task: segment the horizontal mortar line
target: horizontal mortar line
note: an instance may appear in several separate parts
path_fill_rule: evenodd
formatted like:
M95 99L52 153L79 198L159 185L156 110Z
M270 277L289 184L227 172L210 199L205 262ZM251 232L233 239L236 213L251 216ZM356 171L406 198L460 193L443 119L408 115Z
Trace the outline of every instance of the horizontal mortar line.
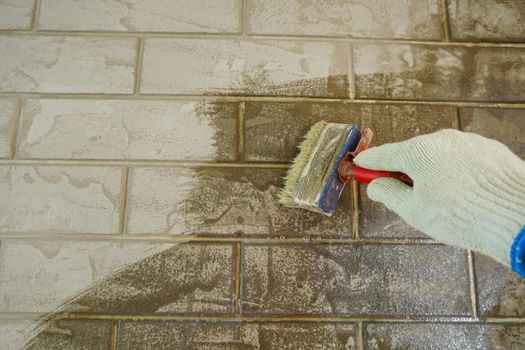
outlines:
M273 169L286 169L289 167L288 163L266 163L262 162L256 163L212 162L197 162L169 160L164 161L150 160L116 160L94 159L43 159L29 158L27 159L0 159L0 165L19 165L42 166L112 166L116 167L120 166L139 167L164 167L213 168L250 168Z
M503 324L524 323L525 321L525 317L489 317L487 318L480 318L480 322L484 323L499 324Z
M525 317L501 318L489 318L481 320L470 317L452 316L394 316L390 317L382 316L320 316L316 315L308 316L287 315L277 316L243 316L239 317L231 316L203 316L181 315L136 314L107 314L67 312L47 313L48 314L25 312L0 312L0 319L7 320L30 320L47 321L67 319L68 320L111 320L134 321L185 321L208 322L244 322L248 323L267 322L324 322L328 323L341 322L355 322L359 321L369 323L441 323L462 324L466 323L471 324L525 324Z
M291 96L286 97L274 96L254 96L232 95L199 95L189 94L185 95L179 94L141 94L137 95L129 94L65 93L43 93L21 92L0 92L0 97L9 98L44 99L77 99L88 100L92 99L97 100L128 100L132 101L139 100L168 101L172 100L177 101L200 101L223 102L270 102L297 103L301 102L310 103L329 103L362 104L399 105L419 105L442 106L465 107L494 108L508 108L525 109L525 102L500 102L447 101L388 99L373 99L361 98L357 99L324 97L303 97L299 96L295 97Z
M230 33L207 33L203 32L199 33L140 31L100 31L94 30L86 31L64 30L40 30L36 31L22 30L0 30L0 34L15 35L46 36L113 37L134 38L138 36L146 38L216 39L241 40L306 41L322 42L331 41L338 42L363 43L400 44L428 45L441 46L493 47L498 48L525 48L525 43L519 42L483 42L461 41L452 41L446 42L439 40L427 39L429 40L394 38L354 37L347 35L299 35L289 34L285 35L267 34L255 34L257 33L243 34L238 32Z
M383 239L379 238L375 239L370 239L362 238L358 239L348 238L331 238L313 237L305 235L304 237L263 237L259 236L249 237L224 237L180 235L150 235L144 234L140 235L130 234L56 234L52 233L26 234L0 234L0 240L52 240L75 241L123 241L136 242L159 243L239 243L276 244L302 244L306 245L311 244L344 244L359 245L363 244L370 245L421 245L444 246L442 243L429 239L423 238L419 239L415 238Z
M456 323L473 323L478 321L476 319L469 317L447 316L410 316L398 317L394 316L390 317L384 316L321 316L308 316L296 315L288 316L242 316L242 322L355 322L359 321L363 322L384 323Z

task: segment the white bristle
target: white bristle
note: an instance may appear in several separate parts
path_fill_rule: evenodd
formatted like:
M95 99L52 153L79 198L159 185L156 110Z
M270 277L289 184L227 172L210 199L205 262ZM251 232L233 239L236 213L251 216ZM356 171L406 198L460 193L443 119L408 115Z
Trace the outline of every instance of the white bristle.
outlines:
M299 146L300 151L293 161L291 166L285 178L285 183L283 189L278 194L279 202L285 206L290 207L297 207L293 197L294 190L300 177L303 172L304 168L307 164L313 150L316 145L320 135L328 123L324 121L320 121L315 124L314 125L305 136L303 141Z

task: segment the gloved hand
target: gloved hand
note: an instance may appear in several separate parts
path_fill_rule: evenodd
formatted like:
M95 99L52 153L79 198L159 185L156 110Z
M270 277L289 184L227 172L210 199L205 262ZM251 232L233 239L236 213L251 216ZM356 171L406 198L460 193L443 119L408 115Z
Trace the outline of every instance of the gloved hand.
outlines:
M414 181L413 188L393 178L379 178L370 183L367 190L368 195L372 200L381 202L396 213L410 225L437 240L444 243L480 252L490 256L502 264L513 267L516 272L525 274L525 270L521 261L525 256L525 162L515 155L504 145L496 141L474 134L448 129L426 135L418 136L402 142L383 145L369 149L359 154L354 160L358 166L371 169L402 172L410 176Z

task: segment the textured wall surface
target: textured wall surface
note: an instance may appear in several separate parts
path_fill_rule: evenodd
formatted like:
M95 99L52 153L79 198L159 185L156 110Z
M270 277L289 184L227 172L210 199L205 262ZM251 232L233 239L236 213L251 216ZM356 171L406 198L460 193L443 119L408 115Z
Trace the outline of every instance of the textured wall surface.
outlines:
M332 218L282 207L275 201L281 182L304 134L318 120L353 124L374 129L376 146L449 127L497 139L525 159L525 5L524 1L473 0L335 0L331 1L275 0L0 0L0 344L2 349L319 349L525 349L525 282L484 256L439 244L403 222L398 216L366 197L366 186L348 185Z

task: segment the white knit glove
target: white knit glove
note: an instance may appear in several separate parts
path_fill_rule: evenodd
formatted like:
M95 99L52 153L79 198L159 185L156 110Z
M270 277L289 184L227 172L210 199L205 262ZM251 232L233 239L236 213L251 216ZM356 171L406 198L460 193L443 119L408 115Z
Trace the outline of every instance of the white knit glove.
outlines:
M417 137L398 143L387 144L364 151L355 158L355 163L359 166L371 169L404 172L414 180L413 188L393 178L379 178L370 183L367 190L368 195L372 200L381 202L396 213L410 225L437 240L447 244L480 252L490 256L506 266L510 265L509 252L515 238L525 224L525 162L515 155L504 145L496 141L474 134L449 129Z

